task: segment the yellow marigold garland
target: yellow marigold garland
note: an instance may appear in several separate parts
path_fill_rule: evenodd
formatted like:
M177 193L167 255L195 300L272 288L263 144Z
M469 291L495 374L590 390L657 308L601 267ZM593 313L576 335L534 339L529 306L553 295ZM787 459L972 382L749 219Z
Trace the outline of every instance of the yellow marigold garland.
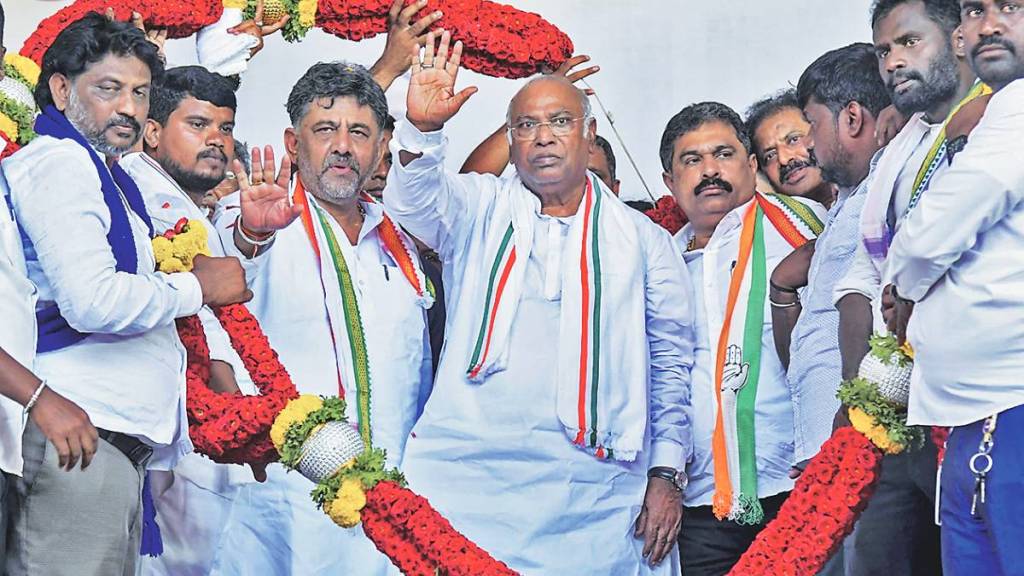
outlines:
M299 24L304 27L311 28L315 25L316 16L318 7L318 0L299 0L297 8L299 21Z
M244 9L247 4L247 0L224 0L223 5L225 9Z
M334 499L324 503L324 512L337 524L346 528L351 528L358 524L361 519L360 511L366 506L366 495L361 482L353 477L343 479Z
M4 58L4 62L12 66L22 78L30 84L30 88L34 88L38 81L40 73L40 68L35 62L28 58L13 52L8 52Z
M15 143L18 139L19 132L17 123L7 115L0 112L0 132L6 134L9 140Z
M174 231L153 239L152 243L155 259L158 264L158 271L167 273L185 272L191 270L193 258L200 253L209 257L210 253L207 241L207 232L202 222L198 220L187 220L183 218L176 226Z
M303 394L289 402L275 419L270 431L270 437L275 447L280 452L284 444L287 431L292 424L302 422L313 412L323 407L323 402L321 398L315 395Z
M854 428L863 434L882 451L888 454L899 454L904 450L905 445L899 443L893 442L887 429L877 424L875 419L859 408L851 407L849 410L849 418Z

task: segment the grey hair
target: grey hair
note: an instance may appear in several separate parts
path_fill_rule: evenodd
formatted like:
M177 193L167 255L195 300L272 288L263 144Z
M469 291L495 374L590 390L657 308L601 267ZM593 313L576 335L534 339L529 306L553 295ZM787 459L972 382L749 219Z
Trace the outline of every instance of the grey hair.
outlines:
M387 122L388 112L387 100L383 91L366 68L357 64L343 62L321 63L314 64L296 83L289 94L286 106L293 127L298 127L307 112L311 103L322 98L331 99L349 97L354 98L360 106L368 106L374 114L378 130L382 133Z

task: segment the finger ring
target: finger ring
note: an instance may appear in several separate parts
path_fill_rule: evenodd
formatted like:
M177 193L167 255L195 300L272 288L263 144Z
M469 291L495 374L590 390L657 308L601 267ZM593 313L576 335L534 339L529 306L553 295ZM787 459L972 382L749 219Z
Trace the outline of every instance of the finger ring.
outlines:
M264 24L265 23L261 20L257 20L253 22L258 26L263 26Z
M433 68L434 66L434 64L430 63L431 64L426 63L422 63L421 66L421 68L427 69L428 68Z
M228 180L235 180L236 176L234 172L232 171L225 171L225 178Z

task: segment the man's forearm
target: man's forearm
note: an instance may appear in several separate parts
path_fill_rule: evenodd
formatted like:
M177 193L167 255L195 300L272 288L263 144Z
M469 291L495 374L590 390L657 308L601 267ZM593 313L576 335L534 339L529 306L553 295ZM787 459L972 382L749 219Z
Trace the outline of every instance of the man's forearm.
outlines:
M773 336L778 356L784 368L788 370L790 359L791 334L799 318L802 309L799 300L784 305L784 306L773 304L771 308Z
M856 377L861 361L867 353L869 348L868 342L873 326L873 320L871 302L868 298L860 294L848 294L838 301L837 306L840 316L839 341L842 365L842 378L846 380Z
M472 151L460 170L460 173L469 173L492 174L496 176L500 176L509 162L510 156L510 149L506 134L507 126L503 124L493 133Z
M24 406L31 398L33 394L42 381L0 347L0 394Z

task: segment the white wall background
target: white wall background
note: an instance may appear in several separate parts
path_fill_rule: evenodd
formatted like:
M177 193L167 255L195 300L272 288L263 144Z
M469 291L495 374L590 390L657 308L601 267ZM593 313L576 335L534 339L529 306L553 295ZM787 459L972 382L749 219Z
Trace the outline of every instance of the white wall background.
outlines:
M719 100L743 113L747 106L762 96L795 83L806 66L825 51L857 41L870 41L869 10L871 0L611 0L505 0L508 4L539 13L571 36L578 53L589 54L602 71L588 80L615 118L617 127L656 198L667 193L662 182L658 150L661 134L668 119L684 106L701 100ZM280 149L283 129L289 123L283 106L292 85L314 62L344 59L370 66L384 47L384 36L353 44L313 29L301 44L289 44L275 34L242 79L236 134L251 145L271 144ZM447 128L450 141L449 165L456 169L474 147L503 121L507 103L522 82L490 78L465 70L460 75L461 86L476 85L481 89ZM16 51L41 20L71 2L64 0L2 0L6 13L5 45ZM631 169L620 144L607 127L607 120L599 115L598 130L613 143L625 200L646 197L637 174ZM195 63L193 39L169 41L167 51L171 64ZM393 110L404 110L405 80L400 78L388 93Z

